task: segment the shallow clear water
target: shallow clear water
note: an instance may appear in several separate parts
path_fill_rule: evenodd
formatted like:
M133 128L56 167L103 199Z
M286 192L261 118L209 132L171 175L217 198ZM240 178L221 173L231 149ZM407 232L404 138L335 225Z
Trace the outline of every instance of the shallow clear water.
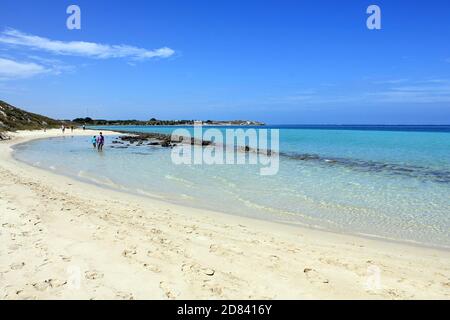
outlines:
M89 137L67 137L33 141L16 147L15 155L19 160L87 181L144 195L196 207L208 208L234 214L318 227L341 232L367 235L450 248L450 130L411 130L397 131L330 128L300 128L280 127L280 172L273 176L259 176L259 165L174 165L171 160L170 150L146 145L123 148L113 148L114 137L107 137L107 144L103 154L92 150ZM132 131L156 131L170 133L174 128L120 127Z

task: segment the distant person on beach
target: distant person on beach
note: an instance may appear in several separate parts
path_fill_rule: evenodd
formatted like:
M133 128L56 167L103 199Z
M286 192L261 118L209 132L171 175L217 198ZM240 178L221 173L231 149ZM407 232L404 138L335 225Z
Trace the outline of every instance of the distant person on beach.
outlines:
M65 127L66 126L62 125L61 128L63 135L65 132Z
M84 124L82 127L82 128L84 132L86 128Z
M71 132L73 133L74 128L75 127L71 126Z
M97 143L98 151L102 151L104 143L104 135L103 137L102 132L100 132L100 134L97 138Z
M95 136L94 135L91 141L93 145L93 148L96 149L97 147L97 137Z

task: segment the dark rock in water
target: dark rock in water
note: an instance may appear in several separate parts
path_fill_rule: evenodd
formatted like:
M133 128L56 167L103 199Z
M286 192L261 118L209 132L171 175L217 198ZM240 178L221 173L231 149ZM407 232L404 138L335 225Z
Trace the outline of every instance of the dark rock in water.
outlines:
M190 144L193 145L204 146L208 146L212 144L212 142L207 140L202 140L196 139L192 137L191 138ZM178 139L180 140L175 142L182 142L187 141L189 140L182 137L180 138L182 139Z
M266 156L270 156L272 155L272 151L271 150L263 149L259 149L259 148L255 150L257 154L265 155Z
M434 170L429 167L406 164L386 163L375 161L370 161L358 159L346 158L326 158L313 154L305 154L287 153L281 152L280 155L292 160L296 160L316 162L321 165L334 166L339 166L353 170L363 172L374 172L387 175L394 176L410 177L420 179L423 181L432 181L438 183L443 183L445 184L450 183L450 171L442 170Z
M325 160L323 159L317 155L311 154L291 154L281 153L281 155L283 155L287 157L296 160L309 161L316 160L314 161L321 160Z
M171 145L169 141L165 140L163 141L162 141L160 145L163 147L170 147Z
M192 145L196 145L207 146L212 144L212 141L202 140L198 140L192 137L191 137L189 142L189 138L184 137L180 136L172 136L168 134L154 133L137 133L134 135L127 135L121 136L118 138L131 144L138 142L138 145L140 145L144 142L150 140L157 140L160 142L155 142L153 141L146 144L149 145L160 145L163 147L168 147L172 146L172 143L190 143Z
M123 131L121 132L129 135L123 135L118 138L123 141L127 142L131 144L138 143L138 145L142 145L145 142L146 145L153 146L159 145L164 148L173 147L180 143L201 146L205 146L216 145L212 141L200 139L195 139L194 137L174 136L169 134L155 133L126 132L125 132ZM236 147L236 150L243 152L256 152L257 154L261 153L268 156L272 156L272 152L270 149L266 150L261 150L252 148L248 146L243 147Z

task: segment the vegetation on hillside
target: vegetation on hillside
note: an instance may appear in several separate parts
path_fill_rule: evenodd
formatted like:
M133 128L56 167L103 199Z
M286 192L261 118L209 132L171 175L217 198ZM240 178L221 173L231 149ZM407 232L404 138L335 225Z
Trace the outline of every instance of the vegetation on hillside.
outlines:
M44 116L28 112L21 109L15 107L5 102L0 100L0 132L22 130L36 130L46 128L51 128L60 126L61 122Z

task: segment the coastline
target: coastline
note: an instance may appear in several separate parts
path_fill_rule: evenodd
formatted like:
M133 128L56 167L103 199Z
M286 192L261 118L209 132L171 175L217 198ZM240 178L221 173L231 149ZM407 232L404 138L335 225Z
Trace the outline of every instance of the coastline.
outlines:
M0 142L0 204L1 224L0 299L218 299L450 299L450 252L441 250L316 230L191 208L99 187L27 165L12 158L10 146L35 139L61 136L60 130L13 132L11 140ZM73 135L91 135L93 131L76 130ZM368 286L379 274L380 286Z

